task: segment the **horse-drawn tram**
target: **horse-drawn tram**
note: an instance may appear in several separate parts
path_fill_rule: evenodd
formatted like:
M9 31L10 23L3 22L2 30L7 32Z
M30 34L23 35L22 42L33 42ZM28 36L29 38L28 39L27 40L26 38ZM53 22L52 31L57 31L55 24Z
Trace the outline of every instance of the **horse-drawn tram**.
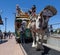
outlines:
M28 31L25 31L26 33L25 34L26 34L26 36L28 36L28 39L29 37L32 37L33 40L33 42L32 42L32 47L35 47L37 50L40 49L41 50L41 49L44 49L44 47L43 46L49 47L47 47L58 51L60 51L60 36L59 36L55 34L55 35L50 35L50 33L49 34L48 23L50 18L57 14L56 13L57 13L57 10L52 6L49 5L45 7L38 15L36 15L36 6L34 4L33 7L29 10L29 14L28 13L25 13L19 8L19 6L16 6L16 10L18 11L16 12L16 19L15 19L15 32L16 32L16 37L18 37L18 38L16 38L18 40L19 39L20 40L19 38L20 38L20 32L19 32L19 28L20 28L21 23L24 19L28 23L26 24L26 30L28 30ZM29 26L29 29L27 28L27 26ZM30 32L30 31L32 31ZM46 40L44 41L44 40ZM46 42L45 42L46 41Z

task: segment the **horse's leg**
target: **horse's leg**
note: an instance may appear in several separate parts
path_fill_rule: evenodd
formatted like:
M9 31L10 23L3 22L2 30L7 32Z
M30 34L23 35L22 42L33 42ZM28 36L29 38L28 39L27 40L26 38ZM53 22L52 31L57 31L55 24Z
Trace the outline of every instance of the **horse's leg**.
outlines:
M38 33L36 33L36 40L38 46L39 37Z
M41 37L42 35L41 40L41 45L43 45L43 41L44 35L42 33Z
M39 40L39 35L41 34L37 33L36 34L36 41L37 45L36 50L41 50Z
M47 39L48 39L50 35L48 27L45 32L46 38L45 36L44 43L47 43Z
M43 34L39 37L41 37L41 41L40 48L42 50L44 50L43 43L44 34Z
M32 47L36 47L36 36L35 32L32 32L33 41L32 46Z
M43 43L43 39L42 35L39 34L41 33L36 33L37 37L36 35L37 38L36 39L37 45L36 50L44 50L42 43ZM41 43L39 43L39 39L41 36Z
M36 45L36 32L34 32L34 37L35 43Z

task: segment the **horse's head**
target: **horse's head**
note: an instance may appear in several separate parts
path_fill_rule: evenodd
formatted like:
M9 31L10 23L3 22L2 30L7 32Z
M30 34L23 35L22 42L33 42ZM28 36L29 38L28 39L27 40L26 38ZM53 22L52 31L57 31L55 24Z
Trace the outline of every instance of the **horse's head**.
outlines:
M37 18L39 23L39 27L45 29L47 28L49 19L49 16L45 16L41 14L37 16L39 17Z

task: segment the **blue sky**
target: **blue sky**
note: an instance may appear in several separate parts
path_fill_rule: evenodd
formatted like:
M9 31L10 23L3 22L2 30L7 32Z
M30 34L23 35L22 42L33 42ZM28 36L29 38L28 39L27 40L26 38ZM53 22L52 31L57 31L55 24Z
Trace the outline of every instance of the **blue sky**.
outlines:
M1 17L2 15L2 20L4 21L4 25L0 25L0 29L1 27L2 31L5 31L5 19L7 16L7 33L9 30L13 32L15 31L14 25L14 21L15 17L13 13L17 12L16 11L16 4L19 4L20 8L24 11L28 11L28 9L29 9L33 6L31 5L36 5L37 9L36 13L40 13L45 6L50 5L54 6L57 10L57 14L49 20L49 24L53 24L58 23L60 22L60 5L59 7L60 3L60 0L0 0L0 13L2 9ZM52 26L55 28L60 27L60 25L54 25L56 26Z

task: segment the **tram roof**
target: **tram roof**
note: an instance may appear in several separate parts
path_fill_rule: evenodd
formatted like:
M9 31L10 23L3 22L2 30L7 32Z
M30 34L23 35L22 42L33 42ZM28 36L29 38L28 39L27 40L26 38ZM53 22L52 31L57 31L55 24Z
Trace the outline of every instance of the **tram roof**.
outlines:
M31 20L28 18L23 17L25 18L19 18L19 17L15 20Z

